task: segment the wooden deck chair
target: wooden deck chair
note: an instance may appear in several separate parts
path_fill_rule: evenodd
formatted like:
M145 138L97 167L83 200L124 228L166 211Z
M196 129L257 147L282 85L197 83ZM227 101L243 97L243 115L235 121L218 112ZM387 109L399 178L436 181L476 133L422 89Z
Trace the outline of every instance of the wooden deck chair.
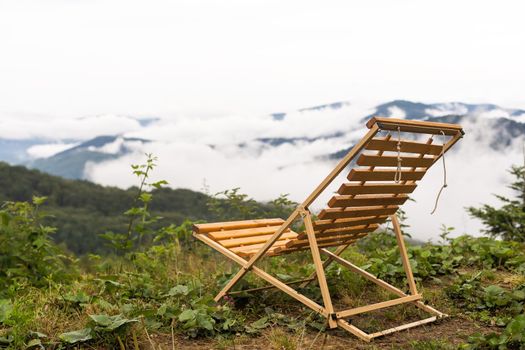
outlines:
M461 125L374 117L366 124L370 130L346 155L312 193L293 212L286 220L277 218L200 224L194 225L194 236L241 266L240 270L226 285L214 299L218 301L227 294L234 294L231 290L249 270L268 282L270 286L255 289L277 288L325 317L330 328L340 327L368 342L376 337L432 322L447 315L421 302L422 296L417 290L396 213L398 209L408 198L431 165L432 165L464 135ZM408 294L340 257L341 253L357 240L376 230L389 216L392 222L409 288ZM334 310L325 275L325 268L334 261L399 297L391 300L344 310ZM369 334L350 323L348 317L404 303L410 303L432 315L428 318L374 333ZM285 283L254 265L263 257L280 255L301 250L310 250L316 271L306 279L289 283ZM348 182L341 184L337 194L329 200L328 207L320 212L317 220L313 221L309 208L312 203L355 158L355 166L347 176ZM300 283L304 286L312 280L317 280L321 291L323 306L301 294L290 286ZM297 219L304 220L305 232L295 233L289 226ZM444 139L442 143L434 144L434 138ZM333 252L327 247L337 247ZM327 258L322 262L321 255ZM379 136L384 132L387 136Z

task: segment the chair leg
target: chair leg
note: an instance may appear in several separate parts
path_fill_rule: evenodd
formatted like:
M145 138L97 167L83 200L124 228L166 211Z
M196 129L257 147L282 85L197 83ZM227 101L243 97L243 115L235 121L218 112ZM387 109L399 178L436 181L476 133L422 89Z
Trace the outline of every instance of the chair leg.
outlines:
M324 306L329 315L328 320L328 324L330 328L337 328L337 321L331 299L321 258L313 226L310 212L306 210L300 213L304 221L307 235L318 280L321 291Z
M399 248L402 262L406 275L410 291L412 295L417 295L417 288L414 279L408 256L405 245L399 222L395 214L390 216L392 221L393 226Z

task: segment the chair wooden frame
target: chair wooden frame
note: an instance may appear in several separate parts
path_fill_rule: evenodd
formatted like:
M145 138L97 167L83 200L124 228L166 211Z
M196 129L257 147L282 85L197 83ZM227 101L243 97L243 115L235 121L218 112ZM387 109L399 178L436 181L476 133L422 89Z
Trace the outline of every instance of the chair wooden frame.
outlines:
M249 271L271 284L268 286L242 291L246 292L273 288L277 288L326 318L329 328L342 328L363 340L370 341L374 338L402 330L429 323L446 316L446 315L422 302L422 295L418 292L411 268L399 222L395 214L390 215L409 289L408 294L353 264L340 256L351 243L340 245L334 252L319 246L312 220L312 216L308 208L319 196L381 130L385 130L450 136L449 140L441 146L441 152L432 158L432 165L465 134L460 125L452 124L402 120L390 118L372 118L367 124L369 131L345 156L311 194L306 198L249 259L244 258L195 229L194 236L241 266L239 270L215 297L217 302L227 295L235 295L231 290ZM305 279L288 283L283 282L254 265L271 250L270 249L298 218L303 220L310 250L315 268L315 272ZM337 262L342 266L372 282L399 297L395 299L345 310L334 310L324 270L333 262ZM405 303L409 303L432 315L431 317L374 333L368 334L346 320L348 317ZM322 306L299 292L290 285L300 284L302 288L315 279L319 283L323 304ZM403 184L412 185L414 181L405 180ZM321 260L321 255L325 256L326 260Z

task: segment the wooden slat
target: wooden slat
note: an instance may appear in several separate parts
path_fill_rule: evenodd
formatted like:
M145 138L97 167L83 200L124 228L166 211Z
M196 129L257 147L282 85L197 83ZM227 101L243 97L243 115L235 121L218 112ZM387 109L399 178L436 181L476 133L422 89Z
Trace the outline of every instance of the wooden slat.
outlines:
M398 130L398 126L402 132L412 132L434 134L441 134L442 130L447 135L455 135L458 133L463 133L461 125L457 124L422 121L379 117L372 117L367 123L367 127L370 128L377 124L378 127L383 130Z
M316 237L325 237L337 235L349 235L375 231L379 227L378 223L373 225L366 225L364 228L358 229L355 227L346 227L326 230L324 231L320 231L316 233ZM300 238L299 236L298 239Z
M356 163L361 166L388 167L397 167L398 163L398 159L397 156L373 155L361 154L357 160ZM431 166L434 162L434 158L429 158L413 157L401 156L400 161L401 167L406 167L427 168Z
M215 231L240 229L249 228L280 225L285 221L280 218L273 218L271 219L247 220L237 221L223 222L211 223L197 224L193 225L194 232L199 233L206 233Z
M275 233L280 226L280 225L276 226L269 226L253 228L235 230L231 230L217 231L209 232L208 235L215 240L218 241L225 239L234 238L250 237L255 236L271 234ZM290 232L290 229L288 229L283 232Z
M352 169L348 177L348 181L394 181L396 174L396 170L381 170L373 169L375 170L361 169ZM424 175L426 171L401 170L401 181L416 181L421 179Z
M315 235L320 238L323 237L346 234L355 234L363 232L371 232L377 229L379 226L377 223L372 225L366 225L352 226L340 228L335 228L327 230L321 231L315 231ZM308 238L305 232L298 234L296 239L299 240Z
M332 208L337 207L354 207L361 206L392 205L402 205L409 197L403 194L396 197L394 197L391 195L360 195L357 197L353 195L337 195L332 197L328 202L328 206Z
M345 244L345 242L351 241L353 242L360 238L367 236L369 234L366 232L362 232L362 233L350 235L344 235L324 237L317 239L318 246L330 245L340 245ZM301 248L299 247L309 246L309 243L307 239L300 240L294 239L296 240L291 240L287 242L285 246L288 248Z
M406 153L426 154L431 155L440 155L442 150L442 146L429 144L413 141L401 140L401 152ZM365 147L365 149L369 150L386 151L397 152L397 145L398 141L394 139L388 140L384 138L373 138Z
M263 243L267 241L272 237L271 233L270 235L265 235L248 237L229 239L219 241L220 244L227 248L235 247L240 246L244 246L256 244ZM284 240L291 239L297 237L297 234L294 232L289 232L287 233L283 233L279 238L279 240Z
M246 246L242 246L229 248L225 248L239 255L244 254L244 256L248 255L253 254L258 251L264 246L264 242L259 244L255 244ZM287 240L279 240L274 243L274 244L269 251L271 252L273 250L281 246L283 246L289 241Z
M355 238L343 239L341 240L325 242L318 243L318 248L325 248L343 246L347 246L353 244L358 240L368 235L368 233L364 233ZM286 254L298 251L303 250L309 249L309 244L303 245L290 247L282 246L276 248L273 252L274 255Z
M389 215L394 214L397 210L399 206L389 206L385 207L377 206L372 207L368 207L346 208L335 208L323 209L318 216L320 220L321 219L330 219L351 218L367 216L378 215Z
M335 220L337 221L331 220L318 220L314 222L314 228L316 231L346 227L373 224L377 223L378 224L384 223L389 216L376 216L362 217L347 219Z
M416 189L417 185L415 184L406 184L384 183L364 184L348 183L344 183L339 187L338 193L342 195L372 194L393 194L412 193Z

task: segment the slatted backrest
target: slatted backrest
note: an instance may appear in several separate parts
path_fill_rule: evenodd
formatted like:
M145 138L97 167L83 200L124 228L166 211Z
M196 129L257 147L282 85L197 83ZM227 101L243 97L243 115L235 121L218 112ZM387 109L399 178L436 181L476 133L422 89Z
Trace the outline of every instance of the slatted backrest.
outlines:
M366 142L364 148L356 158L355 166L347 176L348 181L340 186L337 194L328 201L328 208L322 209L313 225L319 246L334 246L350 244L374 231L391 215L396 213L400 205L404 204L415 189L418 181L422 179L428 169L464 134L461 125L403 120L388 118L373 118L366 124L370 129L376 124L387 136L376 134ZM291 250L306 249L308 245L306 233L302 233L286 244L286 248ZM435 143L436 135L439 135L439 143Z

